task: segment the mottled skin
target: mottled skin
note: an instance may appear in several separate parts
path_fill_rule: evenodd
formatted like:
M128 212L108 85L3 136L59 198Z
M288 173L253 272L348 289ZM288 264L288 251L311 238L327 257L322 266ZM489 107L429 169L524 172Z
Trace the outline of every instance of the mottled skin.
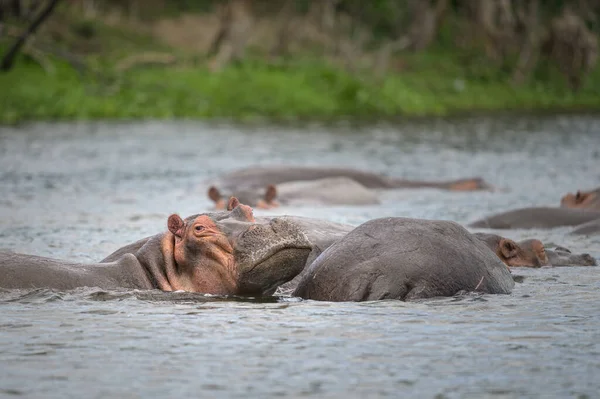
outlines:
M575 194L569 193L561 198L561 207L569 208L586 209L591 210L600 211L600 187L593 190L588 191L584 191L578 190Z
M451 296L463 290L490 293L511 293L514 282L509 270L485 244L456 223L447 221L436 221L402 218L383 218L369 221L359 226L326 250L311 264L293 294L308 299L332 301L362 301L384 299L409 300L439 296Z
M26 288L41 287L68 289L84 286L93 286L108 289L117 287L147 289L157 288L166 291L180 290L216 294L249 295L271 295L280 284L288 281L301 272L313 248L302 231L292 222L277 218L261 223L254 219L251 208L240 204L234 198L230 203L229 211L196 215L183 219L176 215L171 215L168 220L168 231L139 241L122 248L97 264L80 264L22 254L0 253L0 287L11 288Z
M430 188L434 188L457 191L488 190L492 187L479 177L447 181L422 181L399 179L368 172L347 168L298 167L280 166L264 166L247 168L231 172L222 176L215 181L207 182L209 198L214 201L217 209L223 209L226 203L225 199L229 195L234 195L244 202L260 208L271 208L280 205L275 199L278 191L283 203L294 201L301 203L320 203L326 205L355 205L378 204L377 194L367 189ZM286 184L294 182L304 182L342 178L337 182L329 182L320 185L286 186ZM349 181L355 182L353 186Z
M596 260L590 255L586 253L582 254L572 254L571 251L563 247L557 247L553 250L545 248L543 243L537 239L528 239L516 242L507 238L498 235L485 233L474 233L473 235L484 242L508 267L527 267L538 268L544 266L597 266Z
M513 210L489 216L469 224L469 227L500 229L508 229L549 228L564 226L576 226L600 218L600 212L591 210L562 208L554 207L532 207Z

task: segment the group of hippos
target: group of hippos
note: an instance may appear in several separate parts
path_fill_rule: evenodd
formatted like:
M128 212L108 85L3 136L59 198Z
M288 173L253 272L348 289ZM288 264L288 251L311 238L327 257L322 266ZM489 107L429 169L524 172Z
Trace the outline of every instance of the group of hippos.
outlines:
M511 267L573 266L596 266L596 260L588 254L574 254L562 247L548 250L540 240L532 239L517 242L501 235L471 232L455 222L393 217L375 219L356 226L297 216L255 217L252 208L274 208L281 204L342 205L361 205L378 203L377 190L428 187L450 190L488 190L493 188L480 178L435 182L403 180L352 169L281 166L248 168L223 175L217 182L207 182L209 198L215 202L215 210L182 218L177 213L168 217L166 231L122 247L98 263L84 264L10 252L0 252L0 288L51 288L63 290L86 286L103 288L158 289L165 291L185 291L219 295L257 296L287 294L307 299L331 301L357 301L391 299L409 300L452 295L463 292L507 294L515 287ZM495 229L514 228L550 228L560 226L574 226L572 234L595 234L600 232L600 188L593 191L568 194L562 198L560 207L525 208L490 216L468 225Z

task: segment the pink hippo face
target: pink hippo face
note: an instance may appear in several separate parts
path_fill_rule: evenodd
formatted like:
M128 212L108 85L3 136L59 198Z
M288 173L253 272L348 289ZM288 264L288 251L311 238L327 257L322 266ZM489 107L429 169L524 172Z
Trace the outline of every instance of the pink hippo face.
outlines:
M575 194L569 193L561 198L561 207L569 208L573 208L595 210L600 210L600 188L590 191L584 191L578 190Z
M231 197L226 211L196 215L183 219L175 213L168 218L169 239L172 244L170 248L174 265L166 271L172 290L179 290L227 295L237 294L244 295L260 295L272 293L278 285L291 279L303 269L307 258L311 250L311 245L302 230L290 220L275 218L263 223L255 222L251 207L239 203L238 199Z

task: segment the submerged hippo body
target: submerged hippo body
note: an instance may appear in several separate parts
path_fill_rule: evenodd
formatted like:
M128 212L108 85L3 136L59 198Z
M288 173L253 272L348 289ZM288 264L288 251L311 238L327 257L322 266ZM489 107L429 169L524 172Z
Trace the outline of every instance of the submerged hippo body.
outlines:
M506 294L511 292L514 282L508 269L485 244L454 222L422 220L403 218L384 218L369 221L359 226L326 250L308 267L293 295L309 299L333 301L359 301L383 299L395 299L408 300L439 296L451 296L463 290Z
M569 233L575 235L593 235L600 234L600 217L599 219L594 220L577 226Z
M511 229L550 228L565 226L575 226L600 218L600 212L588 210L551 207L533 207L531 208L523 208L509 211L486 217L477 221L470 223L468 227L499 229Z
M561 207L593 210L600 211L600 187L593 190L588 191L584 191L578 190L575 194L569 193L561 198Z
M553 250L545 250L550 264L555 267L562 266L597 266L596 260L590 255L586 253L582 254L573 254L570 250L563 247L557 247Z
M42 257L8 252L0 252L0 288L37 288L44 287L64 290L87 286L99 287L104 289L125 288L151 289L155 288L139 260L133 254L126 254L114 262L99 264L87 264L70 262Z
M484 190L492 187L480 178L471 178L447 181L421 181L400 179L349 168L292 167L286 166L264 166L247 168L231 172L222 176L218 179L206 182L209 196L216 204L218 209L224 207L227 196L232 195L241 199L243 203L253 204L258 207L270 208L276 206L275 198L278 194L284 204L291 202L330 205L354 205L377 204L378 198L375 192L370 192L371 189L428 188L434 188L459 191ZM307 182L322 181L322 184L312 185ZM295 181L296 185L286 186Z
M184 220L177 215L171 215L168 220L168 231L139 241L120 249L98 264L79 264L34 256L10 253L0 253L0 288L28 288L41 287L67 289L85 286L94 286L108 289L117 287L147 289L157 288L166 291L182 290L186 291L228 295L271 295L280 284L290 280L302 271L313 248L300 228L291 221L275 218L265 222L257 222L253 217L251 208L236 203L227 211L195 215Z
M485 243L498 257L504 263L510 267L531 267L536 268L544 266L597 266L596 260L588 254L572 254L571 251L563 247L556 247L554 250L550 249L546 249L541 241L536 239L528 239L516 242L512 240L498 235L485 233L474 233L473 235Z
M281 205L303 206L312 205L347 205L351 206L364 205L374 205L380 203L377 193L373 190L366 188L352 179L345 177L334 177L307 181L294 181L273 185L269 185L265 188L240 190L230 193L224 194L214 186L210 186L208 195L215 203L217 208L223 208L226 197L233 196L237 197L242 203L259 208L272 208Z

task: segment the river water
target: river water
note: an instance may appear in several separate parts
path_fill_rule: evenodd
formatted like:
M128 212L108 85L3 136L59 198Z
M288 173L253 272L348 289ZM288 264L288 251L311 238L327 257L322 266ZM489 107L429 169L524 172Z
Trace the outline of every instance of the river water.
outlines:
M66 292L46 290L0 290L0 397L63 398L230 397L434 397L439 398L598 397L600 390L600 268L572 267L513 271L524 278L511 295L473 295L408 303L389 301L358 303L326 303L287 298L246 299L209 297L197 294L138 291L103 291L92 287ZM464 224L487 214L529 205L557 205L564 192L600 186L600 118L588 116L512 117L425 121L356 128L346 126L262 127L248 128L187 122L44 124L0 128L0 249L79 261L97 261L127 243L165 230L168 215L175 212L185 216L206 210L210 205L201 181L226 171L254 164L343 165L410 178L446 179L480 175L499 189L494 192L458 193L429 190L406 190L384 193L382 205L359 207L287 207L271 211L255 211L256 215L295 214L357 224L376 217L399 216L454 220ZM515 230L502 233L513 239L535 237L600 257L600 237L569 237L567 227L550 230Z

